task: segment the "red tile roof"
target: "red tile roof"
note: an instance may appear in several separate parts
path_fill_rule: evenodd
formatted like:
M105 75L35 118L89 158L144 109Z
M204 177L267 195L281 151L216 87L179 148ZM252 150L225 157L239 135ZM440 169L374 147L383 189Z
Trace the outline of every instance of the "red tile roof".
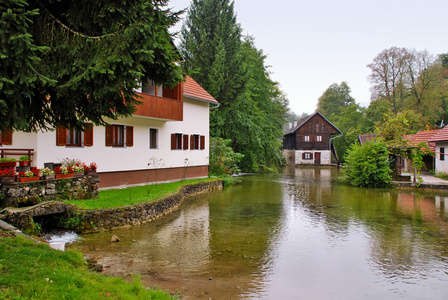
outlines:
M431 142L444 141L448 141L448 126L445 126L444 128L438 131L438 133L433 136L428 140Z
M409 140L412 144L416 146L421 142L427 142L431 141L434 136L438 134L441 130L442 129L436 129L438 130L434 130L420 131L415 134L411 135L406 135L402 138ZM431 150L435 152L435 146L430 144L428 144Z
M366 142L369 141L376 139L379 136L376 134L360 134L358 137L358 141L361 145Z
M220 103L215 99L204 89L195 81L190 77L188 75L183 85L184 89L183 93L185 97L216 104Z

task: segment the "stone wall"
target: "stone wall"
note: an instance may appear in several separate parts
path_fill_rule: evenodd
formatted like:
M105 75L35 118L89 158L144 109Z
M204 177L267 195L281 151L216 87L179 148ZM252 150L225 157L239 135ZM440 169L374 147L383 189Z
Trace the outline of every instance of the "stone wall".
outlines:
M43 201L54 200L83 199L96 198L98 195L98 184L99 180L97 175L85 175L78 177L74 177L63 179L52 179L21 183L17 182L11 183L0 183L0 207L20 207L33 205Z
M177 208L186 197L196 195L215 190L221 190L223 186L222 180L214 180L195 184L187 185L181 188L179 192L169 195L155 201L122 207L98 210L88 210L84 212L82 225L76 230L82 232L90 232L112 230L125 227L129 227L152 221L159 217L167 214Z
M133 226L152 221L159 217L168 214L179 206L186 197L200 194L215 190L220 190L223 186L222 180L216 180L187 185L183 187L177 192L166 196L155 201L122 207L97 210L87 210L77 209L76 206L54 201L41 203L28 208L7 208L0 211L0 219L32 234L36 234L34 221L39 217L39 220L52 226L58 226L60 219L76 218L75 222L69 223L65 222L65 225L77 224L70 228L64 227L79 232L90 232L111 230L120 228ZM54 227L45 229L58 229ZM47 220L57 218L59 220Z

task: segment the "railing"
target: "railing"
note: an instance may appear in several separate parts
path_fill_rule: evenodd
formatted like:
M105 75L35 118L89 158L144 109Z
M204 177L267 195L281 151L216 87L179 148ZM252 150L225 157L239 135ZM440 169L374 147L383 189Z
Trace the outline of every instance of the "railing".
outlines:
M34 154L34 149L28 149L10 148L3 148L1 149L0 150L0 157L3 158L6 156L24 156L26 155L30 157L30 161L32 161L32 158Z
M137 106L134 114L137 115L155 118L170 120L183 121L183 101L179 100L168 98L138 93L140 97L136 100L142 101L142 104Z

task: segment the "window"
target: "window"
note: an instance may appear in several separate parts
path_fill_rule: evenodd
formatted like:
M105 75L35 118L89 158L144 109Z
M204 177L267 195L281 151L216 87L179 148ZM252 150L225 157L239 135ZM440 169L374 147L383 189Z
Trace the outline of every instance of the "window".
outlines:
M12 130L7 129L7 130L2 131L0 135L0 145L11 145L12 143Z
M152 128L150 128L149 131L149 148L152 149L158 149L158 129Z
M307 160L313 159L313 154L309 152L304 152L302 155L302 159Z
M72 129L67 129L60 126L56 128L56 145L59 146L82 147L83 146L93 146L93 124L87 124L83 131Z
M191 135L190 138L190 144L191 142L190 148L191 150L195 150L199 149L200 145L200 136L198 135Z
M444 152L444 147L441 147L440 150L440 160L443 161L444 161L444 154L445 150Z
M148 82L142 85L142 93L155 96L162 97L163 95L163 88L164 87L155 85L153 82Z
M106 146L117 147L132 147L133 145L133 126L117 125L106 125Z
M192 135L177 133L175 133L171 135L171 149L174 150L188 150L190 144L190 149L192 150L201 149L201 150L205 149L205 136L197 135Z
M75 130L67 130L67 146L80 146L82 145L81 136L81 131Z
M304 136L304 140L305 142L309 142L310 140L310 136Z
M317 142L321 142L322 140L322 136L316 136L316 140Z
M171 149L174 150L181 150L182 148L182 144L184 137L183 139L183 134L177 133L171 135ZM188 136L187 137L188 139Z

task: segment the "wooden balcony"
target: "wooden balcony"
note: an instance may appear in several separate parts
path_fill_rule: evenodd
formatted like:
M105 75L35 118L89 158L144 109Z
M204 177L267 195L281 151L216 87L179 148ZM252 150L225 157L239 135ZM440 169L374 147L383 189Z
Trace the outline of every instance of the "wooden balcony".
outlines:
M163 88L163 97L141 93L137 93L140 97L137 99L143 103L137 106L134 115L168 120L183 121L183 88L182 84L180 84L174 88ZM156 87L156 94L159 87Z

